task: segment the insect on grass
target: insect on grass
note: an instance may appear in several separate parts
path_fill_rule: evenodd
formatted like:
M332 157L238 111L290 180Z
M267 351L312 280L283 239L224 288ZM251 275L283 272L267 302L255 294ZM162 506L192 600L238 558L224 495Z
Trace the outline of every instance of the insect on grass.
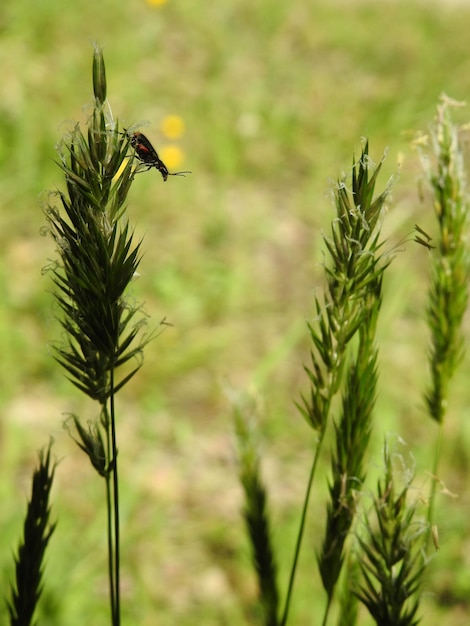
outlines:
M134 148L136 156L142 164L146 165L148 170L154 167L160 172L164 181L166 181L169 176L183 176L192 172L188 171L169 172L168 169L147 137L142 133L137 131L132 133L125 131L129 137L131 146Z

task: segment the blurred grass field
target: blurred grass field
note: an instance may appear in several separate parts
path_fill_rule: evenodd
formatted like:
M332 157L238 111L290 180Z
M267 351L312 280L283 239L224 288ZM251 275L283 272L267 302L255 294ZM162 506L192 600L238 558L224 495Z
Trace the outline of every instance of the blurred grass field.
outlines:
M84 420L96 418L95 411L63 377L47 345L59 337L51 295L51 278L41 270L55 257L51 240L42 236L44 192L61 185L54 148L72 120L85 120L91 93L92 41L104 46L110 105L123 126L149 121L142 129L158 149L183 160L173 168L193 170L191 176L163 181L155 170L137 177L130 195L128 217L143 240L144 255L132 296L144 302L152 327L164 317L172 324L147 350L144 367L118 400L121 476L122 482L124 624L212 625L248 623L255 591L240 513L241 497L233 451L230 394L248 390L258 397L266 477L281 557L281 589L285 589L314 438L293 405L302 390L308 343L305 321L313 315L313 297L321 285L321 230L327 230L332 213L329 182L346 172L366 135L376 162L389 147L378 192L403 163L383 229L394 246L405 239L416 223L433 233L432 206L418 195L419 164L410 146L411 132L429 127L441 92L462 101L470 94L470 2L350 1L291 2L232 0L202 6L194 1L76 2L5 0L0 9L0 64L2 71L0 110L0 372L0 591L12 573L11 553L18 539L36 453L53 435L59 461L52 514L60 520L48 556L42 625L106 623L108 608L102 487L62 425L68 413L75 412ZM427 341L424 313L429 259L424 248L403 242L387 275L381 326L381 386L370 463L377 468L384 435L392 430L405 440L417 471L417 492L427 493L436 430L423 411ZM468 356L454 387L446 428L441 479L457 499L443 496L437 506L442 548L433 561L423 604L426 625L470 624L469 407ZM314 565L324 511L321 484L315 490L290 623L312 624L325 603ZM183 120L185 132L175 139L165 137L168 115ZM456 111L456 120L468 121L469 107ZM0 605L0 624L6 621L4 605Z

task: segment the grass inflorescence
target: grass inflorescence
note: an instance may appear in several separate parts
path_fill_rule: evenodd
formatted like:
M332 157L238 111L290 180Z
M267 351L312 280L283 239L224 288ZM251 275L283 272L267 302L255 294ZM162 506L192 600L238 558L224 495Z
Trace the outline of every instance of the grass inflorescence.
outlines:
M46 213L50 234L56 245L58 259L52 270L56 298L61 314L59 320L64 331L65 341L55 346L55 357L75 386L99 405L99 418L86 426L76 414L68 422L74 433L74 438L106 485L106 497L111 620L113 626L120 625L120 542L118 456L115 397L141 367L143 350L151 335L141 333L146 326L146 318L140 307L127 297L126 293L137 272L141 256L141 242L134 239L134 234L125 216L126 199L135 174L132 157L125 162L129 149L129 136L119 131L107 100L106 75L102 51L96 46L93 61L94 104L85 133L77 124L59 146L59 166L65 178L66 193L58 192L61 207L49 206ZM116 374L125 367L123 376Z
M36 609L43 587L43 570L45 551L57 524L50 522L50 495L56 467L51 458L51 443L46 452L41 451L39 455L39 465L33 474L31 495L28 505L24 522L23 535L15 561L15 582L11 587L11 598L8 603L10 626L30 626L33 622Z
M295 577L309 510L313 506L318 515L320 503L310 502L320 454L328 454L330 465L324 535L317 554L318 574L326 594L322 625L331 623L330 608L337 605L338 623L352 626L360 619L359 605L363 605L378 626L416 626L420 621L420 593L432 543L437 546L437 527L432 522L438 462L440 449L436 447L431 496L427 504L427 521L419 513L418 499L409 502L414 476L407 474L404 487L398 488L392 461L394 455L387 440L384 446L382 474L378 481L371 511L364 511L363 498L370 461L368 447L374 422L379 370L377 327L383 301L383 280L397 250L380 235L392 181L377 195L375 189L383 161L374 167L367 142L358 161L353 163L351 178L340 180L334 190L336 214L331 223L331 234L322 236L327 255L324 265L325 286L322 297L315 297L314 320L307 323L311 343L310 360L304 367L309 385L296 405L317 436L312 461L283 609L278 621L274 621L275 610L263 623L287 625L293 596ZM434 163L423 153L423 161L438 221L439 237L437 243L418 225L415 240L426 248L431 258L431 276L427 312L431 338L430 362L431 384L425 398L429 413L441 430L449 399L449 384L462 358L464 343L462 321L468 302L469 253L467 242L469 198L467 193L458 130L450 116L451 101L444 97L438 109L437 121L431 132ZM241 463L251 469L251 489L247 488L246 469L240 473L245 492L245 516L258 578L262 575L258 555L264 551L272 524L266 507L267 487L260 484L260 459L247 444L247 425L241 429L237 418L238 438L251 453ZM256 534L247 512L253 509L253 499L262 513L262 532ZM332 431L332 444L330 451L323 450L326 433ZM269 543L269 563L277 563L276 548ZM276 583L275 571L267 568L264 575ZM336 590L342 577L342 595Z

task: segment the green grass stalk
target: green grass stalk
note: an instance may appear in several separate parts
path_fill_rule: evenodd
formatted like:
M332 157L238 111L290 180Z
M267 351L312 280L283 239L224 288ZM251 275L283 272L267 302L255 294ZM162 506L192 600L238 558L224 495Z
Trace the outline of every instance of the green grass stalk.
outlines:
M429 358L431 379L425 398L429 416L436 422L438 429L433 462L428 515L429 523L433 522L443 437L443 426L448 407L451 381L463 357L464 338L462 324L468 301L468 283L470 276L470 254L467 241L470 211L470 203L465 172L463 150L459 140L459 130L452 120L451 110L460 104L443 95L438 107L437 118L429 136L417 142L425 175L430 189L438 227L437 244L430 249L431 261L431 281L428 298L427 319L430 335L430 354ZM430 139L431 147L425 150L422 145Z
M111 436L111 446L110 457L114 459L112 477L112 501L113 507L112 512L108 510L108 514L112 513L111 517L114 523L113 532L113 539L114 545L111 546L113 552L115 569L113 578L114 582L114 603L115 625L119 626L121 613L120 608L120 528L119 505L119 482L118 475L116 423L115 406L114 381L114 368L110 374L110 383L112 392L110 398L110 414Z
M323 620L326 625L336 584L342 568L344 544L354 516L358 491L364 479L363 460L370 434L372 409L374 405L377 373L375 339L376 322L381 303L381 290L383 274L390 261L390 257L382 253L383 243L380 239L381 218L391 186L375 197L375 186L382 163L373 168L369 158L367 143L358 162L352 162L352 191L348 192L345 180L341 180L334 191L336 215L331 228L331 237L324 236L324 242L331 260L325 266L326 285L322 302L316 297L316 322L308 325L312 345L309 365L304 366L310 385L309 393L301 398L297 406L309 425L319 434L307 485L281 624L286 625L311 492L318 461L329 421L333 399L343 387L343 409L340 424L335 426L336 451L332 456L332 479L325 537L318 559L319 568L327 599Z
M314 478L321 448L321 441L319 441L315 451L313 460L309 475L304 501L302 509L299 528L296 541L293 560L290 572L289 579L281 622L280 621L281 626L285 626L287 623L291 602L295 578L305 527L311 492Z
M120 596L120 536L118 454L116 424L115 395L141 367L144 347L151 337L139 335L145 321L139 308L127 301L125 292L135 275L140 261L140 242L135 244L132 232L124 218L126 198L135 173L132 167L132 157L125 163L130 141L126 133L120 133L106 98L106 74L101 50L96 46L93 59L94 104L86 132L75 126L59 148L59 165L64 175L67 193L58 193L63 211L54 206L49 206L46 213L51 235L57 246L59 260L52 270L56 290L55 296L62 314L60 322L66 334L65 344L55 346L57 360L75 386L99 404L101 419L85 428L77 416L73 416L76 443L87 455L98 474L105 479L107 518L109 584L112 626L120 626L121 617ZM116 381L116 370L133 361L129 371Z

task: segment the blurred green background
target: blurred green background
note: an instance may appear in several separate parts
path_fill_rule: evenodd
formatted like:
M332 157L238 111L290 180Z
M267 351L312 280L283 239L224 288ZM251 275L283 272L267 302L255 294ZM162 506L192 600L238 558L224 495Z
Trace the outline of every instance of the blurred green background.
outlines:
M60 520L48 555L41 625L105 624L108 617L103 486L62 425L72 411L85 421L96 418L96 410L65 380L47 345L60 337L51 294L51 277L42 271L54 257L52 241L43 235L45 192L61 185L54 147L73 121L85 121L91 96L92 43L96 40L104 47L110 105L123 126L149 121L142 129L158 149L176 148L184 158L178 168L193 170L191 176L163 181L155 170L137 177L130 194L128 215L146 251L131 296L144 303L152 326L165 317L172 325L148 347L143 369L120 395L118 406L122 490L124 624L214 625L251 623L255 588L240 514L241 498L234 455L231 414L232 395L248 391L258 398L264 474L270 491L276 541L280 551L280 584L284 592L315 437L293 406L306 382L301 367L309 352L305 320L313 318L313 296L322 287L322 229L328 231L332 211L330 179L338 179L361 149L361 137L369 137L371 157L378 161L389 147L378 191L403 163L383 229L399 252L387 275L380 333L382 378L370 459L372 473L380 467L380 449L387 431L405 439L407 465L417 468L416 497L427 494L436 429L423 410L422 393L426 383L427 334L424 319L429 258L426 250L406 241L415 223L433 233L432 205L419 199L420 166L409 144L413 132L431 124L441 92L464 101L470 92L470 2L243 0L202 4L194 1L114 1L4 0L0 8L0 335L0 591L12 575L12 551L18 539L36 453L53 436L58 464L52 515ZM433 561L423 600L426 625L470 624L470 526L468 484L470 430L467 356L454 386L446 427L441 479L456 498L443 495L438 502L441 549ZM319 482L314 494L290 623L311 625L324 608L314 557L321 538L325 487ZM164 135L168 115L184 121L185 133L173 141ZM468 107L455 113L460 122L469 119ZM0 605L0 623L6 622L5 606Z

